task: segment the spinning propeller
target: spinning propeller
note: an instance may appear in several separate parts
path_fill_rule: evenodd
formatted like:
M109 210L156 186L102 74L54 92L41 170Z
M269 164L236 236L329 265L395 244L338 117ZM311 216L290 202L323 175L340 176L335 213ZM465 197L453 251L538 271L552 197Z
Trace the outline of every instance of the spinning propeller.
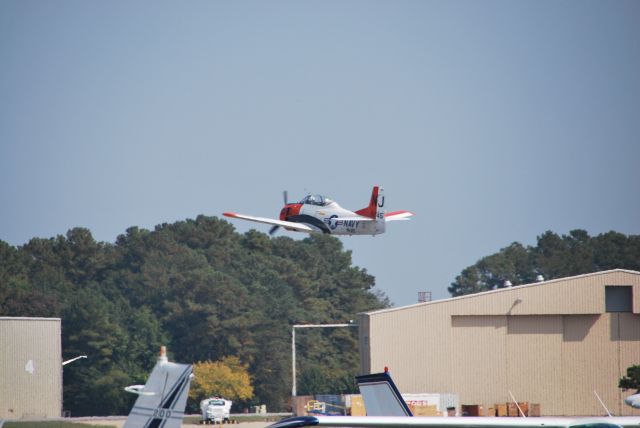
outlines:
M285 206L288 205L288 193L285 189L283 192L283 197ZM269 235L273 235L280 227L281 226L275 225L269 230Z

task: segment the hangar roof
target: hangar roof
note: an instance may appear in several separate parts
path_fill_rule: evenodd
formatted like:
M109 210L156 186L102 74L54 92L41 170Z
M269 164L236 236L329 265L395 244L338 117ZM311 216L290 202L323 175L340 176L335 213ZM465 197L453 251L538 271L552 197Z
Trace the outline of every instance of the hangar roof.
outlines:
M498 289L472 294L400 307L367 312L366 315L375 315L397 311L429 310L448 304L448 311L452 315L525 315L579 314L599 314L605 312L605 294L603 288L607 286L632 286L633 304L633 313L640 314L640 272L631 270L616 269L610 270Z
M0 316L0 320L10 320L17 321L15 320L22 321L61 321L61 318L51 317L16 317Z

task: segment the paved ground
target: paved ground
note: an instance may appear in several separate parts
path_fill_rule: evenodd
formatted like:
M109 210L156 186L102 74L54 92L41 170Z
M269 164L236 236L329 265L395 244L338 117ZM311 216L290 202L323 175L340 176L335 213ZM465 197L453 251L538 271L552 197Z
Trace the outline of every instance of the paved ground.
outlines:
M73 421L76 422L94 425L110 425L118 428L122 428L126 419L125 417L112 417L102 418L95 417L91 418L73 418ZM224 428L265 428L274 422L240 422L236 424L225 424L221 426ZM183 428L219 428L219 425L182 424Z

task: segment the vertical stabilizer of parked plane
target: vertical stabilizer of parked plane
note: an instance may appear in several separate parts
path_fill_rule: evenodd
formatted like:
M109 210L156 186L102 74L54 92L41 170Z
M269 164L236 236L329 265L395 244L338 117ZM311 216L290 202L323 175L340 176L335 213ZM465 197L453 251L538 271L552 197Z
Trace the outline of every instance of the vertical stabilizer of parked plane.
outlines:
M365 408L368 416L412 416L410 409L402 397L399 391L388 372L357 376L356 379L365 404Z
M138 397L125 423L123 428L177 428L181 427L192 375L192 366L188 365L169 362L166 356L166 350L163 345L158 360L145 385L135 385L124 388L127 392L136 393Z

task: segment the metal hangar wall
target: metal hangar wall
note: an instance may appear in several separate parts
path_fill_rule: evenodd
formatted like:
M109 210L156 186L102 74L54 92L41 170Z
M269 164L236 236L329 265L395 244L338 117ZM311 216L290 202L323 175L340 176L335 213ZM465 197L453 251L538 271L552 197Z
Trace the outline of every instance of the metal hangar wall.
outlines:
M360 369L362 373L374 373L389 368L400 390L407 393L459 393L461 404L479 404L486 408L511 401L509 390L520 401L540 404L541 415L601 415L606 413L595 397L595 390L612 413L619 415L640 415L640 411L626 406L622 400L635 391L621 391L616 385L629 366L640 363L640 271L613 270L501 289L443 300L359 314Z

